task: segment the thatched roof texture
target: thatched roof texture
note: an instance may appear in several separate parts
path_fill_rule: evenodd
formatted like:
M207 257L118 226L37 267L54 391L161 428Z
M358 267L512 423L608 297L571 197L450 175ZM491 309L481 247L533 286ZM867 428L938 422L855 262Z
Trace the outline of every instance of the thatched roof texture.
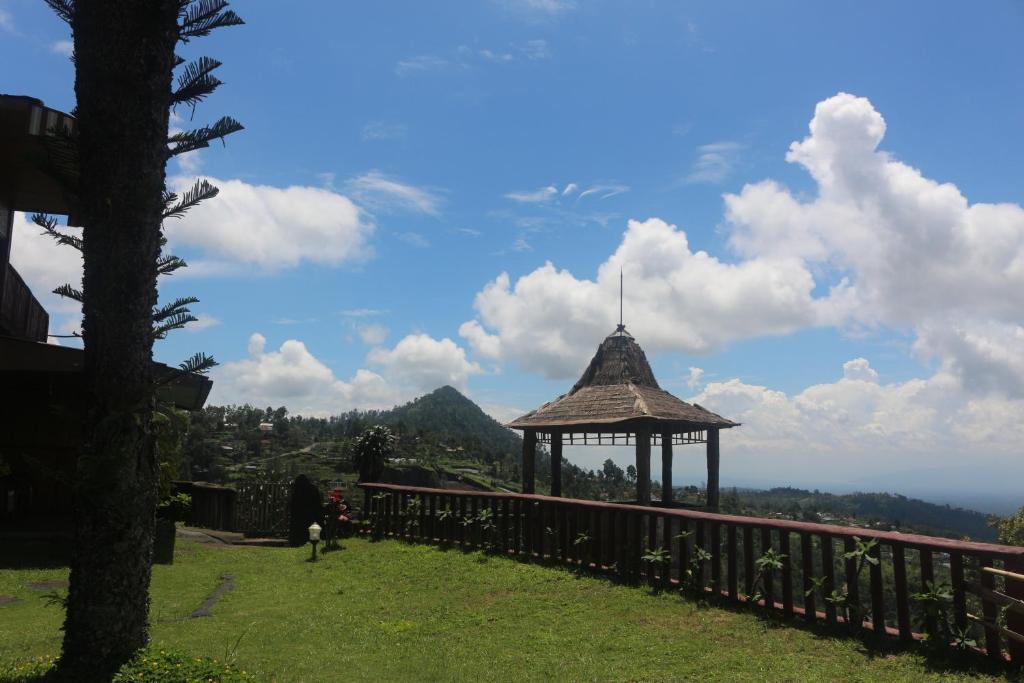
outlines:
M615 423L646 418L651 421L676 423L677 430L697 430L712 427L728 428L738 424L696 405L684 402L659 387L644 352L622 325L601 343L595 355L579 380L568 393L511 422L508 426L517 429L544 429L588 425L599 426L608 425L608 431L613 431Z

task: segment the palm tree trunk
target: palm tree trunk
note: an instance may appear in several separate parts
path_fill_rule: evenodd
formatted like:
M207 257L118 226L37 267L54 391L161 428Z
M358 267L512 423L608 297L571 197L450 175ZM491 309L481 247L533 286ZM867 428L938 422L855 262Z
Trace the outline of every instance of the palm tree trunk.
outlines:
M171 84L177 29L177 3L172 0L77 0L73 21L76 67L77 126L79 132L81 220L84 227L83 329L87 412L74 490L75 526L63 649L58 671L73 680L104 680L148 641L148 604L157 479L151 418L154 406L151 317L157 295L156 284Z

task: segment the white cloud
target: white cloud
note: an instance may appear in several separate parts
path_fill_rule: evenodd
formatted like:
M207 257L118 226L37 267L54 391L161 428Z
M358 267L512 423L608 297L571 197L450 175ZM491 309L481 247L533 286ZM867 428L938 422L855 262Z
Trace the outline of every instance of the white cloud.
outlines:
M496 0L508 10L527 15L556 17L575 9L577 5L576 0Z
M701 393L689 399L743 424L723 433L723 483L727 486L730 478L801 485L832 486L846 490L864 488L909 491L927 481L928 487L944 486L947 491L958 489L957 478L987 469L999 473L996 481L1015 482L1024 476L1024 463L1018 456L1024 429L1016 417L1024 407L1024 400L974 399L960 391L958 379L942 371L929 378L881 385L867 361L861 358L843 364L844 377L835 382L813 385L793 395L737 380L708 384ZM994 484L993 489L1012 489L1016 484ZM963 453L970 453L970 463L964 462Z
M249 355L255 358L261 356L265 349L266 339L261 333L253 333L250 337L247 348Z
M505 195L506 198L522 203L540 203L549 201L555 198L559 193L557 188L552 185L548 185L537 190L531 191L522 191L510 192Z
M487 49L483 49L479 51L480 57L487 61L501 63L507 63L511 62L516 58L513 54L506 52L497 52Z
M409 385L421 392L428 391L446 384L461 390L465 389L467 377L483 372L478 364L467 360L464 350L448 338L437 340L425 334L413 334L404 338L392 349L377 348L372 350L367 358L371 364L382 366L389 377L402 384Z
M398 123L390 123L383 121L371 121L364 126L362 130L362 136L363 140L370 141L394 139L405 137L408 131L408 127L404 124Z
M843 378L848 380L855 381L878 382L878 373L870 367L869 362L863 358L857 358L843 363Z
M612 183L614 184L600 184L594 185L583 191L579 194L578 199L583 199L592 195L596 195L601 199L606 199L629 191L630 187L622 184Z
M23 214L16 211L14 217L10 261L29 287L36 298L51 316L50 330L58 334L69 334L79 329L81 317L80 305L75 302L52 293L53 289L66 283L80 289L82 278L82 261L80 252L69 246L59 245ZM80 235L81 231L72 230L67 232Z
M476 295L477 319L483 330L501 339L501 355L527 369L567 378L579 371L599 339L613 327L618 268L626 272L626 323L648 349L699 353L717 350L734 340L769 334L784 334L815 325L863 331L886 328L916 333L915 351L923 358L933 358L969 391L1024 395L1024 332L1019 315L1024 308L1024 208L1016 204L970 203L953 184L936 182L879 148L887 125L868 100L841 93L817 104L808 137L791 145L786 159L806 169L817 184L816 194L798 196L771 180L745 185L739 193L724 195L730 259L690 250L685 233L659 219L630 222L619 248L599 268L595 279L583 279L549 264L514 281L504 273ZM720 155L737 149L736 142L702 147L703 154Z
M400 211L438 215L441 199L437 194L426 189L413 186L387 176L379 171L374 170L350 179L346 184L346 190L362 205L379 212L391 212Z
M221 189L218 196L192 209L181 220L167 220L166 227L172 250L180 245L201 249L204 255L219 264L248 264L271 270L295 266L303 262L336 265L364 261L373 253L368 241L375 227L349 198L325 189L305 186L277 187L249 184L239 180L222 180L211 178L211 182ZM178 177L170 179L172 186L179 192L191 186L195 179ZM193 264L189 274L196 274L197 264Z
M477 320L474 320L465 322L460 326L458 331L460 336L467 340L474 351L478 354L489 358L496 359L501 357L501 340L498 336L487 333Z
M183 329L187 331L192 332L198 332L213 327L221 325L222 321L214 316L203 314L196 315L197 320L191 323Z
M360 308L354 309L347 309L340 312L342 316L353 318L359 318L374 317L382 315L388 312L382 309Z
M357 331L363 343L372 346L376 346L384 342L389 334L389 330L386 326L379 324L370 324L366 325L357 326Z
M740 255L751 257L783 256L800 258L808 267L826 271L834 284L821 309L822 321L829 324L913 328L919 336L918 351L940 357L971 388L1019 392L1024 383L1024 369L1013 354L999 349L1004 343L1019 346L1020 311L1024 308L1024 209L1016 204L970 203L954 184L937 182L878 148L886 131L886 122L867 99L841 93L818 104L806 139L792 144L786 159L805 168L817 182L817 195L804 201L772 181L757 182L725 197L731 245Z
M7 11L1 8L0 9L0 29L4 30L10 33L17 34L17 32L12 15Z
M698 156L685 180L688 183L719 183L726 179L734 169L739 152L744 148L742 144L732 141L725 141L702 145L697 148Z
M52 52L63 56L70 57L73 55L74 45L71 40L60 40L51 44L50 48Z
M690 366L687 381L687 385L691 390L694 389L702 384L704 375L705 374L704 370L698 367Z
M396 237L403 242L411 246L418 248L428 248L430 244L429 240L419 233L410 231L406 231L408 232L396 233Z
M249 358L224 364L213 372L214 385L210 404L223 404L227 403L280 406L285 404L291 413L309 415L323 415L336 414L352 408L389 408L406 397L379 374L360 368L350 380L344 381L335 377L333 371L311 354L301 340L286 340L277 351L265 351L266 338L255 332L249 340Z
M547 42L541 38L527 41L518 47L519 50L524 57L531 61L539 61L549 59L551 55Z
M642 222L630 221L618 250L599 268L596 280L581 279L549 263L513 282L507 273L502 274L478 293L474 302L481 328L501 339L501 356L528 370L539 371L550 377L569 378L578 374L600 340L613 330L617 321L620 267L625 275L625 320L646 349L703 353L719 348L730 341L757 335L786 333L814 323L813 277L797 260L771 259L728 264L702 251L691 252L685 233L657 218Z
M435 71L440 71L449 67L451 63L446 59L433 55L422 55L399 61L396 65L394 70L397 75L402 77Z

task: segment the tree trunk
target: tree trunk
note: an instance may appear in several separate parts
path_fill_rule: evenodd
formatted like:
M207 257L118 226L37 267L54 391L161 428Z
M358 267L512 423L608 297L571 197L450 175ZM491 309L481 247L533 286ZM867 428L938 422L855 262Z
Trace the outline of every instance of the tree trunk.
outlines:
M172 0L77 0L73 21L76 63L77 130L79 134L81 219L84 227L83 336L88 411L74 489L75 530L60 673L75 680L104 680L148 641L148 606L157 480L151 417L154 408L151 317L157 294L156 285L174 48L177 37L177 3Z

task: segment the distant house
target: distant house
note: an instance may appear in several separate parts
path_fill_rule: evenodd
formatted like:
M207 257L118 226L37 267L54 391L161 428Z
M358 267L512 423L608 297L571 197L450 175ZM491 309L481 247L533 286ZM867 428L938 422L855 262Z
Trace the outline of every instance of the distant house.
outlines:
M70 489L81 440L82 421L89 400L84 387L84 354L81 349L47 344L49 316L9 261L13 239L14 211L69 215L74 213L75 200L54 177L55 160L51 158L44 138L58 128L73 130L74 120L70 115L45 107L41 101L28 97L0 95L0 417L0 523L59 513L69 514ZM198 375L187 375L161 387L158 397L183 409L201 409L212 386L211 379ZM158 377L176 371L156 362L153 367ZM53 249L71 248L54 244Z

